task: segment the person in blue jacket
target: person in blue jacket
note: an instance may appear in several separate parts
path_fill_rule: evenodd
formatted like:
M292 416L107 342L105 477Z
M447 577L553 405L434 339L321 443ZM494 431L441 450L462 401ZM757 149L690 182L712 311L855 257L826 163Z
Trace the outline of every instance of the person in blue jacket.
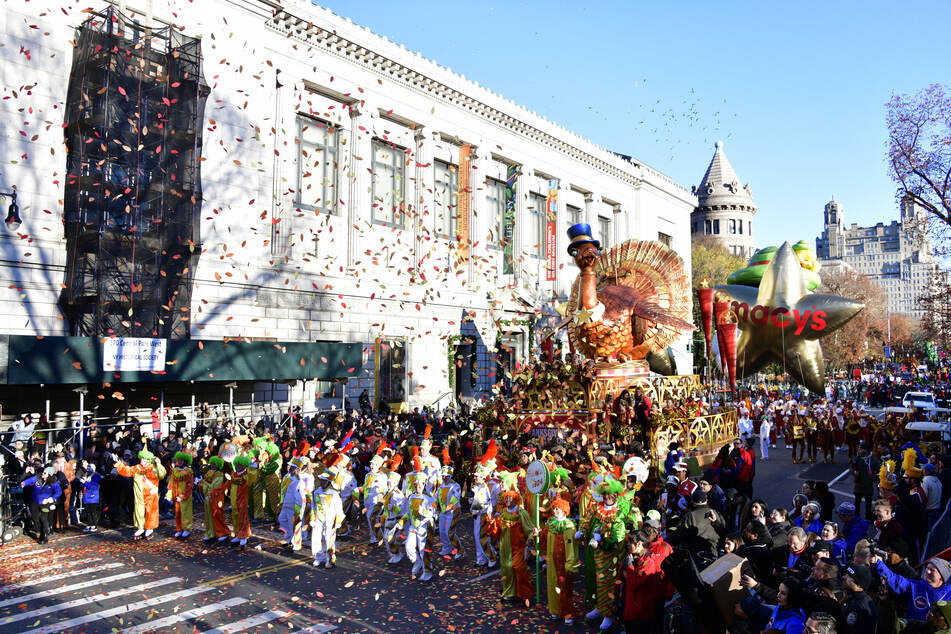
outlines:
M821 508L818 502L812 501L802 507L802 514L794 520L794 525L802 528L808 533L812 533L817 535L821 534L823 524L819 518L821 513Z
M56 501L63 493L55 475L55 471L52 466L47 466L40 475L31 475L21 482L22 487L32 486L31 512L37 527L37 543L47 543L50 530L50 511L55 509ZM33 474L35 468L27 467L26 474Z
M898 594L905 596L907 601L906 616L909 620L925 621L932 604L938 601L951 601L951 562L938 558L931 558L924 566L921 579L912 579L893 573L877 555L873 555L871 560L877 574L885 578L890 588Z
M864 519L857 516L856 508L854 504L850 502L842 502L837 509L837 514L841 527L841 535L846 541L848 552L853 552L857 543L867 537L869 526L868 522Z
M826 521L823 525L821 533L821 539L829 544L831 551L832 559L842 568L847 567L850 559L848 546L846 541L840 534L840 530L838 524L832 521Z
M97 532L100 515L100 495L101 475L95 471L95 465L83 461L77 471L77 480L82 489L82 501L86 516L86 525L82 532Z
M774 630L786 634L803 634L806 621L806 615L800 606L801 602L801 585L791 577L786 577L781 581L777 594L777 604L773 611L765 629L770 632Z

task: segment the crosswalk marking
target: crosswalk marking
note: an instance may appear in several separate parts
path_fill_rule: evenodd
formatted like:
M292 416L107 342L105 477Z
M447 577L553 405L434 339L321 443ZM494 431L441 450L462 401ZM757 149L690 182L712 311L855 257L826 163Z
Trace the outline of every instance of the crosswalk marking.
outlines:
M148 570L141 570L122 573L112 576L94 579L74 584L62 586L21 596L10 598L0 601L0 607L11 605L51 596L83 589L144 574L152 572Z
M32 580L0 586L0 593L17 589L73 576L77 574L76 572L69 572L47 577L41 580L37 580L37 576L49 570L61 570L65 568L101 561L100 557L85 559L65 561L54 565L35 569L29 569L19 576L23 577L30 576ZM123 564L117 563L112 563L104 565L86 569L82 572L94 572L109 568L119 567Z
M317 623L301 630L296 630L296 634L323 634L337 629L336 626L325 623Z
M202 634L234 634L256 626L264 624L277 619L289 616L289 612L277 611L268 611L223 626L202 632Z
M123 614L173 601L209 591L213 588L202 586L197 586L191 588L113 608L29 630L20 634L55 634L71 628Z
M3 619L0 625L4 625L36 617L93 603L112 598L182 581L181 577L169 577L155 581L82 598L50 606L43 607L9 616Z
M8 555L4 555L3 559L8 560L18 559L26 556L39 554L44 552L48 552L52 550L51 548L44 548L36 550L15 553Z
M155 631L184 621L188 621L214 612L223 609L246 603L247 599L239 597L235 597L218 603L214 603L166 617L150 621L143 624L124 629L118 634L138 634L149 631Z

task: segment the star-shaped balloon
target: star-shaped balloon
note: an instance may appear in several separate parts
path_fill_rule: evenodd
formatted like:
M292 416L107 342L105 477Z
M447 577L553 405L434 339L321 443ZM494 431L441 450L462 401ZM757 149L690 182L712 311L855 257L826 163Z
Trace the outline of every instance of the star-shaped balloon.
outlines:
M737 316L741 333L737 345L736 371L738 380L750 376L772 361L782 364L789 375L806 388L817 394L824 394L825 376L824 360L819 340L843 326L864 308L864 303L833 295L808 293L799 259L787 241L780 247L772 261L768 264L758 288L738 285L724 285L717 288L728 293L733 300L731 307Z

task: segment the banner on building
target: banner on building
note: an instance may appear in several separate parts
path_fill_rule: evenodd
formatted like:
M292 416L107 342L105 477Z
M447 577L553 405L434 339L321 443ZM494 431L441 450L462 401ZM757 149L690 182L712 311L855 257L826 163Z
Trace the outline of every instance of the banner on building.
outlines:
M503 274L513 274L515 266L514 247L514 233L516 213L516 188L520 169L520 165L509 165L507 169L504 208L502 245L503 251Z
M110 372L136 371L165 372L167 339L134 338L116 337L103 339L103 371Z
M556 252L557 246L556 242L557 232L556 228L558 197L558 188L559 182L556 178L548 181L548 187L546 207L546 281L555 281L557 276L557 256Z
M469 255L470 231L470 173L471 147L467 145L459 146L457 206L457 266L462 267L467 266Z

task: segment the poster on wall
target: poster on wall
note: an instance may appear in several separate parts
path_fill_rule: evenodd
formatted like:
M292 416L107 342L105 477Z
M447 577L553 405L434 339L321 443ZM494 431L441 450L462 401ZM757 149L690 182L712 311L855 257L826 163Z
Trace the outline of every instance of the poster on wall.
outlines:
M167 340L163 339L119 337L103 339L103 371L110 372L136 371L165 372Z
M469 250L470 219L469 215L470 203L470 173L471 147L467 145L459 146L458 190L456 203L457 207L457 263L461 268L468 264Z
M556 229L558 198L558 190L559 182L556 178L548 181L548 188L546 206L546 281L555 281L557 276L557 233Z
M516 213L516 190L517 182L521 167L517 165L509 165L507 169L504 207L503 228L503 269L502 274L513 274L515 261L514 252L514 233Z

